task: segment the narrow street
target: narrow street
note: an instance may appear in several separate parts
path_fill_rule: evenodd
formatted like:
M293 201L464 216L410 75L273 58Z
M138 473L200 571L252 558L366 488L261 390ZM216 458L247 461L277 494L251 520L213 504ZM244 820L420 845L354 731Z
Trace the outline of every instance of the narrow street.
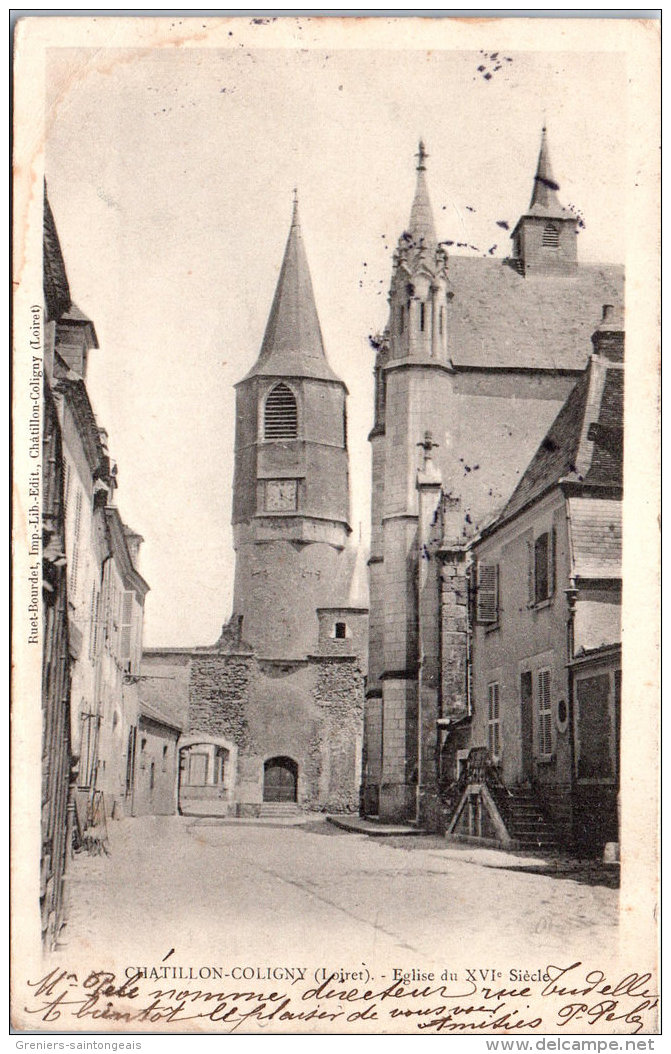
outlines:
M63 948L69 958L99 958L101 969L160 963L172 948L171 962L183 964L319 965L349 969L385 964L405 969L475 965L535 968L570 957L585 961L610 960L617 938L618 891L603 869L566 865L560 874L532 873L512 868L538 866L540 861L486 849L452 845L436 837L379 839L343 832L319 816L300 825L274 826L261 823L180 817L145 817L111 824L109 856L77 856L71 870L71 911Z

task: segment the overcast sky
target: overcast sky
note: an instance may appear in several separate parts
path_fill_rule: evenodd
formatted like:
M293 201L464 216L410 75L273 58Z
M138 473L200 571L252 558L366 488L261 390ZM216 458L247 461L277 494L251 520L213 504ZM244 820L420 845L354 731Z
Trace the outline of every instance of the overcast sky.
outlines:
M231 612L233 557L230 522L235 382L242 378L258 354L288 233L293 186L298 186L303 231L328 358L348 386L353 525L368 534L370 466L367 433L372 423L372 354L367 337L385 325L392 250L408 219L414 189L416 140L423 135L429 155L428 180L439 235L503 257L511 244L497 220L513 223L528 205L544 117L548 124L550 154L562 201L583 215L578 251L583 261L624 261L623 201L625 194L625 68L618 54L523 53L497 48L495 32L487 51L399 50L395 51L259 48L237 39L235 23L226 48L51 49L48 62L46 175L74 301L95 323L101 349L91 354L88 383L98 422L109 431L111 456L119 463L118 505L125 521L146 538L139 567L151 586L146 609L145 644L212 644Z

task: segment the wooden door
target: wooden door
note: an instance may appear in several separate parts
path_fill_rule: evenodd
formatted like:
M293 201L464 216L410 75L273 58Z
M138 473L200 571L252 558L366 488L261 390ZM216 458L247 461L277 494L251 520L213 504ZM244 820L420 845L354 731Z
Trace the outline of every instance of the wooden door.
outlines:
M290 758L272 758L264 764L264 779L263 800L267 802L297 802L297 766Z

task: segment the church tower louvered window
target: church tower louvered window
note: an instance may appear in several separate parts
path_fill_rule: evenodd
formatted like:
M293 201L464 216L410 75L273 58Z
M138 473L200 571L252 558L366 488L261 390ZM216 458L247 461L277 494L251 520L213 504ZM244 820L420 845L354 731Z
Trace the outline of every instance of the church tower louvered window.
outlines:
M547 224L544 228L543 233L542 242L542 246L556 248L559 244L559 234L557 226L553 224Z
M296 398L290 388L285 383L280 383L273 388L267 398L265 406L264 425L264 438L269 439L289 439L296 438L298 430L298 419Z

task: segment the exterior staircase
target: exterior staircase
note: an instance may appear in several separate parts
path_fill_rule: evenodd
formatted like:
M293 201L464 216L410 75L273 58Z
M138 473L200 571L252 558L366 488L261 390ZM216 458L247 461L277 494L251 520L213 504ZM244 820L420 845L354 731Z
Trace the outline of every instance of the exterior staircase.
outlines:
M294 818L299 815L299 810L296 802L262 802L259 818L266 819L277 819Z
M555 828L545 816L532 788L521 787L510 788L506 804L506 825L512 840L523 850L551 852L560 848Z
M494 763L486 747L471 748L460 778L446 790L443 800L446 818L446 835L457 840L488 842L505 848L548 853L558 852L561 842L557 831L547 816L535 789L529 785L508 786L503 783L498 767Z

